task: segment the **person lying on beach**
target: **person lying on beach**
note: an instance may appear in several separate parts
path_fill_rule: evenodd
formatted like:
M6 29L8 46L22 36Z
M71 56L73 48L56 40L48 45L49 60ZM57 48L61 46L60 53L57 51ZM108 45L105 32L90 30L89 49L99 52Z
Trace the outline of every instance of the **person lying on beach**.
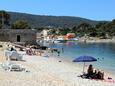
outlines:
M86 74L81 75L81 77L89 79L95 79L104 80L104 72L99 71L95 70L94 72L93 66L90 64L89 66Z
M96 79L104 80L104 72L102 73L101 71L97 71L99 72L96 74Z

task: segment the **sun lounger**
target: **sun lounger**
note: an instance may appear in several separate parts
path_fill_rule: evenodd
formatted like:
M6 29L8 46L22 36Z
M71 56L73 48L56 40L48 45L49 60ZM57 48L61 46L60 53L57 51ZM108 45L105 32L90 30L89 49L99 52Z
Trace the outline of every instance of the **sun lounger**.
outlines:
M15 51L12 51L12 54L10 56L10 60L15 60L19 61L22 60L23 55L20 54Z
M14 51L10 51L6 50L5 52L5 56L8 61L8 59L13 60L18 60L18 61L22 60L23 55L18 53L19 52Z
M3 63L2 66L3 69L7 71L22 71L26 69L24 68L19 64L16 64L12 62L6 62L8 63Z
M5 52L4 55L5 53L6 60L8 60L12 53L11 51L7 50L3 51Z

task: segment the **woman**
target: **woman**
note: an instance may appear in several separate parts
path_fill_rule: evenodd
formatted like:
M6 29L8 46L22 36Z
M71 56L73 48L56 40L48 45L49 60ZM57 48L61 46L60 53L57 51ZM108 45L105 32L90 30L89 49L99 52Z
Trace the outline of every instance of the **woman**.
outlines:
M88 68L87 73L88 78L92 78L93 73L94 75L93 70L93 66L90 64Z

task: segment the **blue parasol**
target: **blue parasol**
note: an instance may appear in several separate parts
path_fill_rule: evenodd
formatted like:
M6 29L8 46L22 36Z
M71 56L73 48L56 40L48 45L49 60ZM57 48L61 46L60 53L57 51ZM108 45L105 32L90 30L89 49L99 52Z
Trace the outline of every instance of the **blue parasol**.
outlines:
M90 62L97 61L97 59L91 56L87 56L83 55L85 56L80 56L74 59L73 62L84 62L83 73L84 73L85 62Z

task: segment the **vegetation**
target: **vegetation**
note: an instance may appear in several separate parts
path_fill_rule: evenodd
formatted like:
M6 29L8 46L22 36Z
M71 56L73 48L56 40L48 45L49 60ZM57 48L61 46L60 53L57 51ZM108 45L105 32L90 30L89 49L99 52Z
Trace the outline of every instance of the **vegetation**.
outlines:
M12 23L18 20L22 20L27 21L29 25L33 28L37 28L46 27L55 28L53 27L58 28L62 27L66 28L70 28L76 25L78 25L83 22L90 23L88 24L94 25L100 22L101 21L95 21L88 19L77 17L62 16L51 16L39 15L35 15L23 13L9 12L8 13L10 14L11 18L11 23Z
M30 28L26 21L20 20L18 20L14 22L11 26L12 29L30 29Z
M94 26L87 23L81 23L80 25L76 26L75 25L72 29L72 32L76 33L76 35L82 36L86 35L90 37L94 37L107 38L113 38L111 37L115 36L115 20L114 20L110 22L104 22L98 23L98 24Z
M95 25L96 26L92 25L91 25L85 22L75 26L72 27L74 28L66 28L56 29L52 29L51 32L52 34L63 35L64 35L71 32L76 34L76 36L81 36L79 37L86 36L93 37L97 37L105 39L106 38L113 38L111 37L115 36L115 20L114 20L110 22L101 22Z
M73 17L61 16L60 17L56 16L40 16L21 13L14 13L10 12L8 13L4 11L0 11L0 28L3 28L3 25L8 25L6 26L10 25L10 28L15 29L32 29L29 27L31 27L40 31L42 31L44 29L49 29L50 27L50 34L64 35L71 32L76 34L76 36L81 36L79 37L84 36L94 37L107 38L113 38L111 37L115 36L115 20L110 21L106 22L108 21L94 21L82 18L77 17ZM11 22L11 26L10 24L9 22Z
M3 26L9 26L10 24L10 16L7 12L3 11L0 11L0 28L3 28Z

